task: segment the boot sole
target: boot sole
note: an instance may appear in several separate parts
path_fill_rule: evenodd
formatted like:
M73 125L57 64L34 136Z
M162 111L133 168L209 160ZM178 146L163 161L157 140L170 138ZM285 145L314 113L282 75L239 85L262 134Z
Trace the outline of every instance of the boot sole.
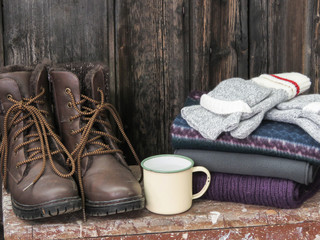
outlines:
M86 201L86 213L90 216L105 216L110 215L138 210L143 209L144 207L145 201L144 197L140 196L140 197L121 199L109 201L98 202L87 200Z
M12 198L11 197L13 211L18 217L25 220L29 220L40 219L55 216L64 214L81 210L81 198L77 197L72 197L74 198L65 198L36 205L24 205L17 202Z

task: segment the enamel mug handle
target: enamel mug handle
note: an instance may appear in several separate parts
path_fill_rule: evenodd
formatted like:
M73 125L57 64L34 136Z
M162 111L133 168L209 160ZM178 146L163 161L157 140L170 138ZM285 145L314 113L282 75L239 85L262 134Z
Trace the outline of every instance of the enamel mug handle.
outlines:
M192 199L196 199L201 197L207 190L210 184L211 180L211 175L209 171L204 167L200 166L197 166L192 168L192 172L204 172L207 176L206 182L203 188L198 193L194 194L193 193Z

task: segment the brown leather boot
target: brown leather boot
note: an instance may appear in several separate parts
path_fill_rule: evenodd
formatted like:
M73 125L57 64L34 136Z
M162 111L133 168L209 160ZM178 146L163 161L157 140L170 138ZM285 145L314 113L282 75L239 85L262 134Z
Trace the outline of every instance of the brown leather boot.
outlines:
M12 204L13 210L17 216L23 219L35 219L49 217L79 210L81 209L81 200L79 196L76 183L71 176L75 170L75 164L71 157L69 161L71 166L70 172L67 171L65 165L65 157L61 152L66 151L71 156L67 151L53 130L50 97L48 93L48 73L44 65L38 65L35 69L19 66L8 66L0 69L0 118L2 139L1 148L1 156L3 179L4 185L11 193Z
M102 216L140 209L144 207L144 200L140 184L133 175L125 161L121 151L116 144L119 140L115 137L111 131L111 127L107 116L107 112L111 113L123 136L129 145L137 161L139 161L130 143L123 130L121 121L114 107L109 103L107 103L105 95L107 91L105 69L100 65L93 66L89 65L75 67L71 65L68 66L72 71L77 73L77 75L69 71L56 69L50 70L50 78L52 82L54 97L55 110L61 136L65 145L77 162L78 166L77 170L80 189L83 196L83 203L88 214L92 216Z

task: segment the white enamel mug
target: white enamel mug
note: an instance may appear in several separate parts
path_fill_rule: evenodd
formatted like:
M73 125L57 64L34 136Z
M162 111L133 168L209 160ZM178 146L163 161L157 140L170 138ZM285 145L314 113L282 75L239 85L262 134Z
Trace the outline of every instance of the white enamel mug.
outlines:
M192 205L192 200L201 197L206 191L210 185L211 177L210 172L205 168L201 166L193 167L194 163L192 159L184 156L172 154L164 154L162 155L157 155L149 157L143 160L141 164L144 176L144 189L146 201L146 207L149 211L160 214L178 214L187 211ZM201 191L195 194L192 193L192 172L203 172L208 176L205 184Z

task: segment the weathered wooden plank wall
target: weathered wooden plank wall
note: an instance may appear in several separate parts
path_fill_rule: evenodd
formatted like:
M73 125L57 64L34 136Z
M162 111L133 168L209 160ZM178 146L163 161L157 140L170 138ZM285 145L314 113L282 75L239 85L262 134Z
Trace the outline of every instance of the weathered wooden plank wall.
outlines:
M179 0L175 1L155 0L148 1L132 0L115 1L109 0L51 0L47 1L37 0L3 0L3 6L1 10L3 22L0 26L0 61L3 54L4 64L34 64L46 56L55 62L86 61L102 61L110 67L110 78L111 100L119 110L125 124L125 128L137 151L142 158L153 154L171 152L169 128L172 121L183 105L184 100L189 91L194 89L210 90L224 79L237 76L248 78L267 72L272 73L288 71L299 71L313 78L313 92L319 92L319 57L320 47L319 28L320 0L229 0Z
M125 117L128 128L132 141L134 142L138 152L143 156L147 156L159 152L167 152L169 144L169 136L168 131L172 120L180 108L182 103L189 88L188 83L185 79L186 75L185 70L189 68L188 63L184 61L185 57L185 47L183 35L184 17L184 1L141 1L130 0L123 1L120 8L122 12L115 21L122 26L117 32L120 43L117 45L120 50L118 63L121 68L117 80L120 84L119 100L121 112Z
M309 4L311 23L310 22L310 27L311 37L310 35L311 41L311 61L309 69L311 78L315 80L313 83L314 83L313 88L315 92L319 92L320 86L319 87L320 70L319 65L320 67L320 1L313 1Z
M211 41L212 54L209 67L210 71L210 78L211 78L209 86L211 90L219 81L234 76L246 78L248 77L248 31L247 25L248 21L247 10L247 0L233 0L231 1L213 1L213 5L211 13L212 19L210 28L212 40ZM192 79L192 81L196 81L196 79Z
M3 66L4 64L4 54L3 49L4 51L3 46L3 23L2 18L3 20L2 4L2 0L0 0L0 66Z

